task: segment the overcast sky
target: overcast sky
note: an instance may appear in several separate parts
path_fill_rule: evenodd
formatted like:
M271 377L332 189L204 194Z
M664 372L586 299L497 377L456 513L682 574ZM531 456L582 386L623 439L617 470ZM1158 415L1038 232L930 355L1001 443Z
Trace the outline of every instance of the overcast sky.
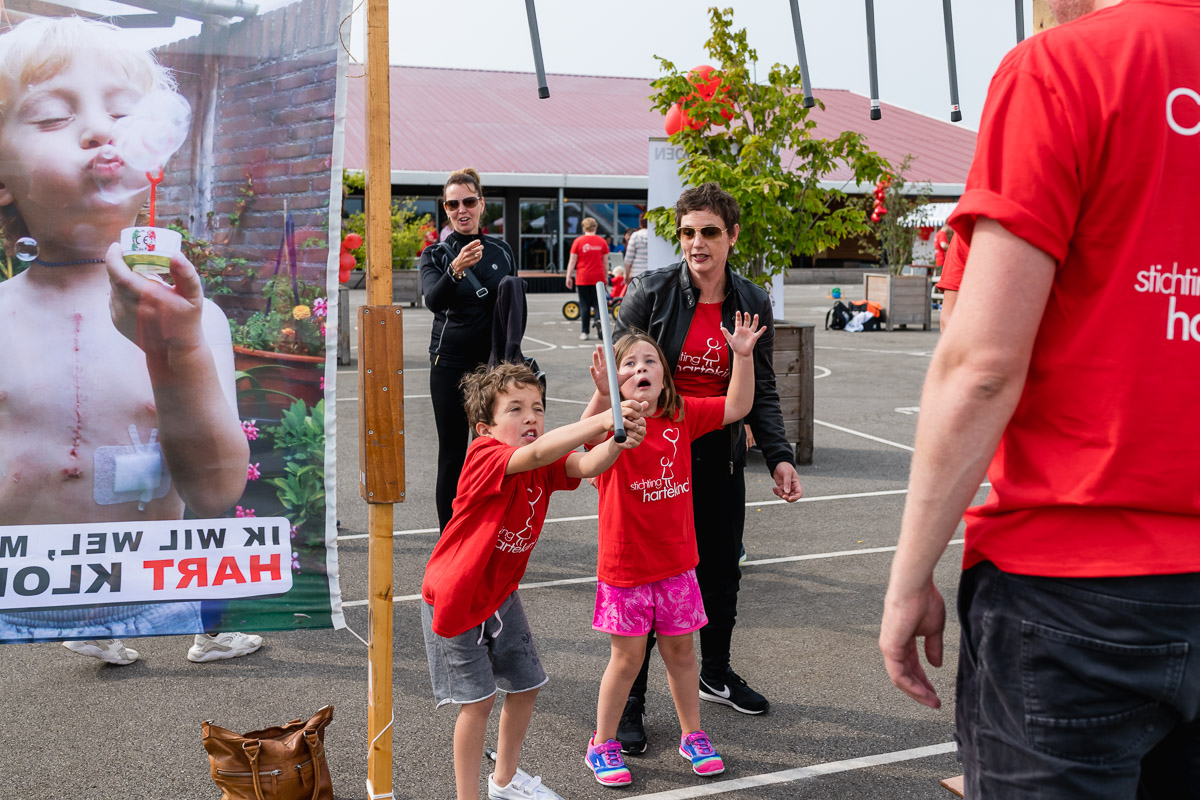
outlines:
M695 0L597 0L588 4L566 0L537 0L537 11L546 72L654 78L660 74L654 55L665 57L682 70L710 61L703 47L710 33L707 10L712 3ZM456 0L452 2L391 3L390 28L391 64L533 72L533 60L523 0ZM941 0L881 0L875 4L881 101L949 120L949 86ZM839 88L869 95L865 2L858 0L799 0L811 78L814 87ZM1003 55L1016 44L1015 0L953 0L954 30L963 125L976 129L988 82ZM720 7L733 7L735 27L745 27L764 71L773 63L798 63L789 0L725 0ZM361 8L349 38L354 56L362 58ZM1031 29L1031 0L1024 0L1026 32Z

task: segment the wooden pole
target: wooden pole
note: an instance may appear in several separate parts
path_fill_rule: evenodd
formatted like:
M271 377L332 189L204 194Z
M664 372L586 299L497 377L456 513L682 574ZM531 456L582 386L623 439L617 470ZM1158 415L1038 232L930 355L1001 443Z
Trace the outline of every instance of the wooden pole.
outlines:
M1033 32L1036 33L1055 26L1057 22L1049 6L1048 0L1033 0L1032 12Z
M388 800L393 797L393 546L393 507L389 493L367 493L369 538L368 615L368 721L367 788L369 800ZM392 293L388 0L367 0L367 153L366 208L367 306L377 307L391 303ZM379 393L382 374L402 374L402 363L393 370L377 364L378 354L360 350L359 385L361 399L369 389ZM365 423L360 419L360 448L366 453L369 437L380 443L380 420ZM391 403L398 403L403 394L392 386ZM389 427L403 435L402 408L399 421ZM360 340L366 348L370 342L363 339L363 317L360 313ZM394 328L400 329L400 310L396 308ZM363 480L364 485L377 485L373 475ZM367 459L364 475L374 469L372 461Z

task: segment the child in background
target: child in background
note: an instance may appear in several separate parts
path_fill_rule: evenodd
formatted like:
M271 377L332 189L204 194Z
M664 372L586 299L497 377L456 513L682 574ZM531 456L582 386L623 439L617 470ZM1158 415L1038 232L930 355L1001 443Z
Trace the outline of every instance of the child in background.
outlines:
M435 546L422 583L422 622L436 705L460 704L454 735L454 761L458 800L478 798L479 769L488 719L498 689L507 693L501 713L495 772L488 777L488 797L497 800L547 797L536 778L519 780L515 777L521 748L539 688L547 682L516 590L542 528L551 492L576 488L581 478L597 476L614 464L622 450L637 446L645 432L641 403L633 399L621 405L628 439L619 445L612 439L584 454L573 449L613 428L613 414L608 410L544 434L544 399L536 376L525 364L503 364L466 375L462 383L468 420L477 436L469 446L449 524Z
M698 669L692 634L708 623L695 574L698 557L691 496L691 440L743 418L751 409L754 390L753 346L764 331L757 319L737 313L734 332L720 328L734 355L728 396L685 399L677 393L660 348L650 336L634 332L621 337L615 348L621 397L647 403L647 430L642 445L599 477L599 549L594 628L611 636L611 657L601 682L595 731L583 759L601 785L620 786L632 782L615 735L627 696L644 658L648 631L656 631L681 729L679 752L701 777L723 773L725 765L700 726ZM591 368L597 389L584 414L592 414L609 405L603 359L598 347Z
M151 90L174 89L174 79L146 50L130 46L129 35L110 24L70 17L27 20L0 37L0 217L6 253L15 254L17 238L36 239L36 255L25 272L0 284L0 492L0 524L12 525L182 519L186 505L198 518L221 516L240 498L247 478L248 445L236 411L233 356L228 322L218 307L204 298L199 276L187 259L177 254L169 265L172 284L134 274L122 260L120 230L134 224L150 190L118 191L131 170L111 148L114 124ZM80 639L63 643L75 652L116 664L130 664L139 654L112 636L194 632L203 628L197 602L80 607L0 612L0 640ZM117 489L112 465L126 449L152 442L155 469L140 468L142 486L152 498L142 503ZM261 646L261 637L224 632L215 637L197 635L187 658L204 661L243 656Z

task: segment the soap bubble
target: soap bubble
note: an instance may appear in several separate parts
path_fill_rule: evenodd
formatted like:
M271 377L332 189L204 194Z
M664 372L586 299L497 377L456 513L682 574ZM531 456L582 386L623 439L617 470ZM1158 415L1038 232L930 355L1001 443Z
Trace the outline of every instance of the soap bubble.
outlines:
M18 239L15 243L14 253L17 258L24 262L31 262L37 259L39 252L38 242L33 238L26 236Z

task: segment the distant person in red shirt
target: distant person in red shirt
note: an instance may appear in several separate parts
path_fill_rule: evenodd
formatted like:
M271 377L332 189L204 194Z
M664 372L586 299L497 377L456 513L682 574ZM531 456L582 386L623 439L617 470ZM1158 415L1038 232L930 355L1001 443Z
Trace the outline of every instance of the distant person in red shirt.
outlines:
M950 223L971 250L955 315L939 344L927 374L905 511L884 608L879 644L892 682L923 705L941 703L918 655L919 638L931 665L941 666L945 605L933 579L934 568L967 509L958 610L961 631L955 716L967 798L1193 798L1200 783L1200 482L1200 269L1195 246L1195 179L1200 167L1200 0L1050 0L1061 25L1030 38L1006 55L990 85L968 183ZM991 485L985 502L967 510L986 472Z
M945 331L953 314L968 255L968 249L964 237L954 236L950 240L938 282L936 287L943 292L943 300L939 318L939 329Z
M460 704L454 735L454 762L458 800L478 798L479 770L488 720L497 690L507 693L502 709L496 770L489 778L489 797L535 797L536 784L529 786L515 776L521 748L539 688L547 682L516 590L545 519L550 493L577 488L581 478L597 476L613 465L622 450L637 446L646 432L640 402L623 403L627 440L621 445L610 439L588 453L573 452L575 448L613 428L613 412L598 413L543 435L544 409L541 388L534 373L524 364L503 364L490 369L482 368L464 378L463 389L468 419L477 437L471 442L459 482L452 519L434 548L422 584L422 623L436 705Z
M648 409L644 442L598 478L599 504L598 578L593 628L611 635L611 655L601 683L595 730L587 748L586 761L601 785L622 785L632 782L617 739L618 725L631 688L644 662L649 631L655 629L681 728L680 751L696 774L708 777L723 773L725 764L700 726L699 675L692 634L708 623L696 574L699 557L692 506L691 441L742 419L751 410L754 394L754 346L767 328L759 326L759 318L737 312L733 333L721 326L720 333L733 354L727 395L695 398L678 394L656 341L642 333L627 333L615 345L620 392L625 401L641 401ZM598 347L591 370L597 388L584 416L610 407L603 361Z
M594 284L606 281L607 271L606 267L609 245L604 238L596 235L597 221L591 217L585 217L580 224L585 235L579 237L572 243L566 277L566 288L577 287L580 305L582 331L579 338L582 342L588 339L591 315L605 313L606 299L602 298L598 300Z

